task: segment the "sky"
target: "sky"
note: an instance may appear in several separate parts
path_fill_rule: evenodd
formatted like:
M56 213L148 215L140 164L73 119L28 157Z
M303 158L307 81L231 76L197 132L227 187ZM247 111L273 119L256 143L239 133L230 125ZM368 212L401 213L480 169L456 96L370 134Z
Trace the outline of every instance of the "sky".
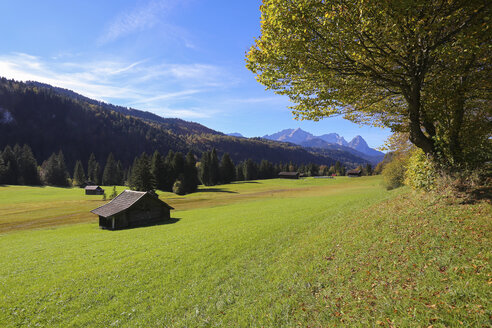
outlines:
M22 81L34 80L69 89L89 97L114 104L152 112L164 117L175 117L196 122L225 133L238 132L248 137L261 136L289 128L301 128L316 135L335 132L349 140L358 135L362 135L371 147L379 147L390 134L388 129L356 125L339 117L324 119L318 122L293 120L289 99L265 89L245 67L245 54L260 34L260 0L235 1L217 0L90 0L81 1L53 0L2 0L0 4L0 29L4 31L0 45L0 76Z

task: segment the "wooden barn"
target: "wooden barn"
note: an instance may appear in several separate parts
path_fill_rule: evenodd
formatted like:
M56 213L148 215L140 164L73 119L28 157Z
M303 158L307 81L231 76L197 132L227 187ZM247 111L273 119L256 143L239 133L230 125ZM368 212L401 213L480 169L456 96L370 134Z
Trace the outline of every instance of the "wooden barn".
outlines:
M79 185L80 188L85 188L86 186L97 185L97 184L91 181L86 181Z
M362 171L359 169L353 169L348 171L347 172L347 176L350 177L361 177Z
M84 188L85 190L85 194L88 195L103 195L104 193L104 188L103 190L100 186L94 185L89 185Z
M170 219L170 210L173 208L151 193L125 190L111 201L104 205L91 211L93 213L99 216L99 224L100 228L114 230L149 225L158 223Z
M279 178L290 179L299 179L299 173L297 172L280 172L278 175Z

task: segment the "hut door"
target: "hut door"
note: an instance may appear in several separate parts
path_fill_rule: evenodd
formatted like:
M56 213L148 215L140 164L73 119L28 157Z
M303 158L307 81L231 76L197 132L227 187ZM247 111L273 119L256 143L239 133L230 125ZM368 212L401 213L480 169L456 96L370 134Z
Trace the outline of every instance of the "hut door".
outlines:
M115 228L115 220L114 216L111 218L112 222L112 230L116 229Z

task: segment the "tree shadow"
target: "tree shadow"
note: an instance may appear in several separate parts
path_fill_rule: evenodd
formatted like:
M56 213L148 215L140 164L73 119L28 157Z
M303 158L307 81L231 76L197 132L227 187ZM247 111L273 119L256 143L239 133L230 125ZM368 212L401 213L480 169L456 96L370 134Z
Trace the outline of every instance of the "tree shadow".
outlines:
M492 203L492 188L490 187L481 187L471 191L468 198L462 203L467 204L474 204L480 201L487 201L488 203Z
M232 193L236 193L238 192L222 189L224 188L208 188L204 189L202 188L198 188L197 192L215 192Z

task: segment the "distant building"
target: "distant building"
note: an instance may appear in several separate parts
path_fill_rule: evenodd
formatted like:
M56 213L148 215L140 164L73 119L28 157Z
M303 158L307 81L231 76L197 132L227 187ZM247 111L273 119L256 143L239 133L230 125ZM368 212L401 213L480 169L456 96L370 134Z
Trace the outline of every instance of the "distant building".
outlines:
M170 211L172 207L160 200L157 196L147 192L142 192L125 190L111 201L104 205L91 211L93 213L99 216L99 226L104 229L114 230L148 225L155 224L170 219Z
M350 177L360 177L362 173L363 172L359 169L354 169L347 171L347 176Z
M80 188L85 188L87 186L97 185L97 184L91 181L86 181L79 185Z
M85 190L85 194L88 195L103 195L104 193L104 188L103 190L100 186L94 185L89 185L84 188Z
M278 175L279 178L290 179L299 179L299 173L297 172L280 172Z

